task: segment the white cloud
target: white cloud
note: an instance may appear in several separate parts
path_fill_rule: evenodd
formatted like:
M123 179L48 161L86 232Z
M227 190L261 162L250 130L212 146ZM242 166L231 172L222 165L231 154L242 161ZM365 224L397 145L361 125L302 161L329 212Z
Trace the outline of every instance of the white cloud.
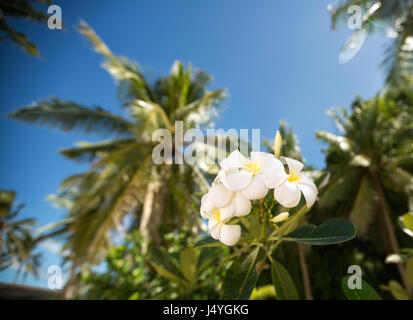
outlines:
M44 249L52 253L56 254L60 254L61 252L62 245L58 242L51 239L47 239L45 240L40 242L39 246Z

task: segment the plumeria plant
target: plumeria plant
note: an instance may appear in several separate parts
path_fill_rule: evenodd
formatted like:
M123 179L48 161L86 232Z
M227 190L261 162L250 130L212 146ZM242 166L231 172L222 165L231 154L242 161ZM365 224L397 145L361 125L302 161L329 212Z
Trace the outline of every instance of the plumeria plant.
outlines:
M298 299L299 296L294 283L288 272L277 260L276 250L283 241L293 241L299 243L314 245L334 244L352 239L355 235L355 228L347 219L335 219L327 221L318 227L309 224L301 225L304 216L316 202L319 188L326 184L328 173L322 173L315 177L313 172L304 170L304 164L294 159L280 156L282 139L278 131L274 141L274 153L260 152L251 152L249 159L236 150L220 163L220 170L207 193L201 197L200 214L207 222L210 237L197 243L193 247L236 246L220 263L219 268L232 262L223 279L221 292L223 299L249 299L264 265L268 262L271 268L271 273L277 299Z

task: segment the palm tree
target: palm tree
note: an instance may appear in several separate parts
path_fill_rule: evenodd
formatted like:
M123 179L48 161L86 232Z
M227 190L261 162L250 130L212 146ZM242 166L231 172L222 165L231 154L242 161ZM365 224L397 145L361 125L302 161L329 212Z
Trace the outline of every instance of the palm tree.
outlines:
M24 204L15 204L16 193L13 191L0 190L0 271L12 265L14 261L24 261L23 256L27 255L28 249L27 244L31 234L29 227L35 224L35 220L31 219L15 220L16 217L24 206Z
M378 0L374 1L366 0L345 0L336 8L332 9L332 26L334 30L339 23L346 23L350 17L348 9L355 5L366 10L362 18L362 29L354 32L353 35L342 49L342 54L347 54L352 51L357 50L362 46L365 38L365 34L379 30L386 33L393 39L386 50L386 54L383 63L387 69L387 83L394 86L400 85L412 76L413 66L413 0Z
M410 85L400 89L392 89L368 101L363 101L359 98L352 104L352 112L349 116L345 109L329 110L328 112L334 119L338 128L342 135L336 135L326 132L317 132L317 137L328 143L328 148L324 150L326 154L327 170L331 172L332 179L321 195L320 209L332 208L336 214L349 214L356 226L359 238L368 237L373 238L374 230L381 230L386 236L381 236L380 241L390 240L384 243L388 248L389 253L400 253L399 244L393 226L399 212L406 212L408 205L408 198L412 191L413 179L413 158L411 150L413 141L413 87ZM405 271L402 265L398 264L399 272L404 285L408 288Z
M0 31L1 33L0 40L8 39L17 45L28 54L34 56L40 56L37 46L29 40L27 36L10 26L9 21L16 18L23 19L38 23L47 24L48 16L45 11L36 9L39 4L46 5L52 5L53 1L51 0L0 0Z
M123 117L109 112L99 107L91 108L69 101L65 101L55 98L38 101L33 105L21 108L10 115L14 119L60 129L65 132L80 128L87 133L100 133L105 138L112 137L116 138L95 143L79 142L75 148L62 149L61 153L68 159L91 162L90 169L86 172L69 177L62 182L59 200L69 204L70 210L66 220L56 225L51 235L65 234L67 241L64 249L70 252L68 258L72 263L72 271L83 262L97 263L103 259L106 250L110 245L110 231L122 228L122 219L128 215L133 217L133 226L138 226L146 243L153 240L157 245L161 244L160 229L173 230L185 223L196 225L199 220L198 215L192 214L191 195L194 191L204 191L208 187L205 171L201 171L199 164L178 165L170 163L155 165L152 159L152 151L155 145L151 136L158 128L167 128L173 134L179 129L175 125L175 121L183 121L183 130L200 127L210 123L216 109L225 96L225 90L206 91L206 87L211 82L211 77L203 71L193 71L189 65L186 69L180 61L174 63L168 76L162 76L152 83L147 79L138 64L122 57L115 56L107 46L85 22L81 22L77 30L92 43L94 50L103 55L104 61L102 65L117 81L118 93L127 115ZM180 152L173 147L171 160Z
M22 281L24 282L28 274L32 274L37 277L39 274L39 270L41 263L41 254L34 252L38 242L36 238L29 233L24 235L22 241L22 249L20 253L16 256L16 260L18 267L15 277L14 282L15 284L18 280L20 275L23 271L23 277Z

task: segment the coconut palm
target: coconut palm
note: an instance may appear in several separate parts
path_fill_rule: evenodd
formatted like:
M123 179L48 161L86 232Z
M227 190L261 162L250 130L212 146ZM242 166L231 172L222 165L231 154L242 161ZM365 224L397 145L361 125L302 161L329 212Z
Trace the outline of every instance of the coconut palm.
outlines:
M0 270L10 267L14 261L23 261L23 256L27 255L28 250L27 245L27 239L32 236L29 227L35 224L35 219L30 219L16 220L16 217L24 206L24 204L16 204L15 201L16 193L13 191L0 190Z
M408 198L412 191L413 179L413 158L412 154L413 134L413 89L410 85L400 89L392 89L368 101L363 101L359 98L353 103L351 115L344 109L329 110L328 112L334 119L341 135L337 135L326 132L317 132L317 137L327 143L326 156L327 170L331 172L332 179L322 193L319 205L321 209L333 208L335 215L348 214L355 224L358 236L372 238L376 230L383 230L385 235L373 242L383 241L389 252L400 253L399 245L393 225L399 212L406 212L408 205ZM406 289L408 285L403 266L398 264L399 272Z
M412 76L413 66L413 0L378 0L374 1L366 0L345 0L336 8L331 9L332 14L333 30L341 23L347 24L352 12L349 8L355 5L365 10L361 20L362 24L360 30L356 30L344 46L340 55L352 57L360 48L363 44L368 33L379 31L385 34L392 39L386 50L385 57L383 63L387 69L387 83L395 86L399 85Z
M107 46L85 22L81 22L77 30L92 43L95 51L103 55L104 61L102 65L117 81L117 90L126 115L122 116L111 113L100 107L90 108L71 101L65 101L55 98L40 101L11 113L10 117L29 123L35 123L67 132L73 129L81 129L86 133L100 133L105 140L95 143L81 142L74 148L63 149L61 153L68 159L91 162L90 168L86 172L74 175L64 180L61 185L61 193L57 198L68 205L70 210L66 220L56 225L51 235L64 234L67 240L65 247L70 253L68 258L75 266L86 261L93 263L101 261L107 248L111 245L110 231L123 229L122 219L128 215L132 218L132 226L138 226L146 243L152 240L159 245L162 241L159 233L160 227L169 230L174 230L181 225L187 223L195 225L199 219L193 212L191 205L191 194L195 191L205 191L208 185L203 171L199 167L200 163L184 165L171 164L181 149L172 147L171 155L165 163L157 165L153 162L152 151L157 142L152 141L152 135L160 128L166 128L173 134L178 130L185 130L210 124L215 111L224 97L225 90L206 91L206 87L210 83L211 77L203 71L193 71L189 65L186 69L181 62L174 62L169 75L163 76L152 82L147 79L138 64L122 57L115 56ZM175 126L175 121L183 121L183 127L179 128Z
M42 10L38 10L37 8L40 4L45 5L52 5L53 1L49 0L0 0L0 40L8 39L17 45L28 54L34 56L40 56L37 46L28 39L27 35L17 30L10 25L10 20L17 19L23 19L34 22L44 24L46 25L49 17L46 13L46 9Z
M19 279L20 275L23 274L22 282L24 282L28 274L32 274L37 278L39 274L39 269L41 265L41 253L35 252L35 249L39 241L30 233L25 233L22 239L22 249L16 257L15 261L17 264L17 270L14 281L16 283Z

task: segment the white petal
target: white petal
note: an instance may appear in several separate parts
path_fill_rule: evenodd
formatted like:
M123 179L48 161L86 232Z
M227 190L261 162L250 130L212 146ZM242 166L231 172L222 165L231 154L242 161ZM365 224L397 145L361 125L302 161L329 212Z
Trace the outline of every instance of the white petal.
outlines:
M290 173L293 172L297 175L301 171L304 166L301 162L294 159L289 158L285 157L281 157L281 159L282 159L287 163Z
M281 161L273 156L271 157L267 157L263 163L262 169L260 173L260 177L264 183L267 188L275 188L286 180L288 176L284 169L284 166Z
M274 189L274 196L277 201L283 206L289 208L296 206L299 202L300 201L301 193L299 188L297 184L295 183L289 182L288 180Z
M251 181L253 173L251 172L241 171L235 172L237 173L228 174L221 170L219 174L220 178L220 179L225 186L229 189L233 190L234 191L240 190L246 187Z
M220 184L213 184L209 192L208 201L210 201L215 207L220 208L221 208L229 204L230 201L233 194L233 191L227 189L224 185Z
M264 198L268 191L268 189L264 184L259 176L255 176L252 180L250 184L244 189L241 192L244 197L250 200L253 200L260 199Z
M220 166L220 167L224 169L233 168L238 168L243 167L250 161L242 155L238 150L234 150L227 158L221 161Z
M303 177L303 175L300 175L298 185L304 196L306 200L306 204L309 209L314 203L316 199L318 192L316 185L314 184L312 180L307 177Z
M234 212L236 216L241 217L239 216L244 216L249 214L251 210L251 202L250 200L245 198L241 193L242 192L236 192L234 197L232 201L235 203L235 212Z
M228 205L224 207L219 209L220 213L220 217L221 221L225 222L226 221L232 217L234 216L236 205L234 201L231 201Z
M257 162L261 164L263 164L268 158L275 157L271 154L266 152L253 152L255 151L251 152L251 162Z
M219 240L220 233L221 231L222 223L214 219L209 219L208 224L208 229L211 235L214 239Z
M200 213L201 215L204 219L208 219L208 212L212 211L214 208L214 207L209 199L209 193L207 193L202 196L201 201Z
M301 173L299 176L299 178L298 182L301 184L315 185L313 181L309 176L308 178L306 171L302 172Z
M241 229L239 225L231 225L223 224L220 230L220 234L219 239L222 243L228 246L231 246L236 244L239 240L241 233Z

